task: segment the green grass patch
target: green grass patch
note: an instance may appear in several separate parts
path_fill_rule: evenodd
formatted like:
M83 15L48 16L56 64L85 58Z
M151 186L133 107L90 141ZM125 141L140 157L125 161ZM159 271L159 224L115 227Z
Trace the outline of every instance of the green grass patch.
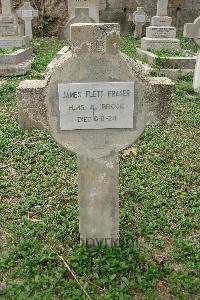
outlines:
M33 42L35 57L32 70L25 76L17 78L5 78L5 83L0 86L1 111L0 119L1 125L0 133L1 161L0 166L1 180L0 226L0 299L86 299L85 295L67 267L66 264L74 271L79 282L92 299L173 299L199 299L200 251L200 230L199 159L199 144L200 96L192 90L192 77L188 75L176 81L176 98L174 104L174 124L162 127L148 126L142 136L134 146L137 152L136 156L120 156L120 223L121 245L112 249L97 247L91 252L84 247L78 245L78 225L77 168L75 155L59 147L45 131L20 130L15 99L16 87L22 79L43 78L46 67L64 44L56 39L38 39ZM132 47L132 37L121 38L121 49L133 58L139 41Z
M120 42L120 47L121 51L122 51L129 56L134 59L136 59L136 48L140 47L140 39L136 39L131 36L122 36Z
M181 48L184 50L191 51L193 53L197 53L198 51L198 47L196 43L195 43L193 39L189 39L185 37L183 37L183 35L179 33L177 33L177 36L180 40Z
M186 56L185 52L182 50L167 50L169 49L163 50L153 49L149 49L147 50L158 56L159 57L182 57Z
M12 48L6 49L0 48L0 56L2 56L8 54L12 54L13 53L19 49L21 48Z

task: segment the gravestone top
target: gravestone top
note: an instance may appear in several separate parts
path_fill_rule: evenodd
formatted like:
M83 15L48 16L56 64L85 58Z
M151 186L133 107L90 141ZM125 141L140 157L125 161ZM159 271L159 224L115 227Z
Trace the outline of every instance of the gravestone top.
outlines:
M26 1L27 2L24 2L23 6L18 9L17 12L18 17L19 17L24 20L27 19L31 19L31 21L34 17L38 17L38 10L34 9L31 5L30 2Z
M186 23L184 27L184 31L183 35L186 37L194 39L197 45L200 47L200 17L199 17L195 19L194 23Z
M143 7L137 7L137 10L133 13L132 20L134 24L144 25L147 21L148 18L146 13L145 12Z
M99 23L97 27L95 24L88 23L84 23L84 25L80 23L75 24L71 25L71 42L73 46L73 52L86 52L89 54L92 52L96 52L104 54L108 51L111 55L118 52L119 40L120 36L119 27L118 23L107 24Z

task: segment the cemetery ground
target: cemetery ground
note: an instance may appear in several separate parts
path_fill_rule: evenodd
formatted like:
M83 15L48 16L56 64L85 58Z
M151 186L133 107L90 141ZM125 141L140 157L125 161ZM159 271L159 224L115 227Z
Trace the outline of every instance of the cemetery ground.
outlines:
M123 151L120 156L120 247L107 248L99 246L90 251L83 246L78 246L78 218L76 156L58 146L47 133L40 131L24 131L20 129L15 99L16 88L22 79L38 79L43 78L46 67L63 45L63 43L52 38L33 40L35 56L32 68L27 75L15 78L4 78L2 85L0 81L1 115L1 163L0 168L2 179L0 210L0 299L139 299L199 299L200 289L200 254L199 235L200 197L198 193L199 183L198 171L199 145L200 96L192 90L192 76L186 76L176 81L176 97L174 105L174 123L163 127L149 126L139 140L127 150ZM123 37L121 41L122 50L133 58L140 41L135 41L130 37ZM182 43L188 48L193 46L184 39Z

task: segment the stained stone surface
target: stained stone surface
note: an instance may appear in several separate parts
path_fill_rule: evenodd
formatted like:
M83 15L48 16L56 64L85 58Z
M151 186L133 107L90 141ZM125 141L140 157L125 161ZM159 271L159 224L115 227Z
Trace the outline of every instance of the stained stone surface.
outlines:
M172 113L174 89L174 85L168 78L158 78L146 77L138 64L119 51L119 24L106 24L71 24L71 34L72 50L61 56L50 65L45 80L25 81L20 84L17 90L17 100L21 125L24 129L29 128L47 129L57 143L67 149L77 154L78 158L78 184L79 214L79 230L81 243L87 242L92 245L100 242L107 245L119 244L119 230L118 161L118 152L132 143L141 135L148 124L154 123L158 125L172 122ZM131 96L129 106L130 110L129 117L132 113L132 128L114 128L104 128L92 126L89 130L84 124L81 129L67 130L62 128L61 119L62 117L66 126L72 126L67 114L65 119L62 115L62 106L60 106L59 85L64 86L65 98L74 98L73 109L77 109L74 118L83 117L84 107L76 106L77 98L79 105L82 97L81 91L71 90L72 83L84 86L89 86L87 95L93 105L94 96L101 97L101 93L96 92L111 90L114 104L118 103L118 88L123 88L122 99L126 103L127 94L132 93L131 85L134 85L134 92ZM112 115L120 114L116 106L107 106L107 111ZM71 103L64 109L70 111L72 107ZM106 96L104 105L110 104ZM94 109L94 119L99 111ZM98 83L98 90L93 89ZM124 81L127 85L125 89L123 85Z

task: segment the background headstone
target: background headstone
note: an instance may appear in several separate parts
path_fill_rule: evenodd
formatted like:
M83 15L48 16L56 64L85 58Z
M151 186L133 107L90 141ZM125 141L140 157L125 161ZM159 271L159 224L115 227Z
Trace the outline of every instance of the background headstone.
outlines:
M147 14L145 12L143 7L137 7L137 9L131 16L130 20L135 24L134 37L137 38L141 38L142 34L142 29L144 25L148 20Z
M30 4L30 2L24 2L23 6L17 10L17 16L22 19L25 23L25 34L27 37L28 35L31 41L33 39L32 26L32 22L33 18L38 17L38 10L35 10Z
M194 23L189 23L185 24L184 29L184 33L182 34L186 37L194 39L199 48L200 46L200 17L196 18L198 19L195 19ZM200 51L199 49L197 56L196 66L195 69L193 85L194 89L196 92L200 92Z
M99 0L68 0L68 15L69 19L66 25L60 27L60 31L59 36L61 39L65 39L70 40L70 27L72 24L79 23L98 23L99 21Z
M1 0L2 8L2 13L0 16L0 48L8 48L23 47L28 46L29 42L29 38L26 36L20 36L18 30L18 24L15 17L12 13L11 6L11 1L9 0Z
M146 30L146 37L142 38L141 43L141 50L156 49L160 50L164 49L175 50L179 50L180 48L180 43L179 39L176 38L176 28L172 26L171 27L172 18L167 16L167 12L168 0L157 0L157 15L152 18L151 21L151 26L147 27Z
M78 189L80 225L79 226L81 243L87 242L92 245L100 243L108 245L119 244L119 235L118 152L134 142L142 133L147 125L153 122L157 124L163 124L171 121L174 86L170 80L165 78L146 78L138 64L119 51L119 24L71 24L71 35L72 51L61 57L50 67L45 80L25 81L20 84L17 91L17 98L21 127L29 128L47 129L58 144L78 155Z

